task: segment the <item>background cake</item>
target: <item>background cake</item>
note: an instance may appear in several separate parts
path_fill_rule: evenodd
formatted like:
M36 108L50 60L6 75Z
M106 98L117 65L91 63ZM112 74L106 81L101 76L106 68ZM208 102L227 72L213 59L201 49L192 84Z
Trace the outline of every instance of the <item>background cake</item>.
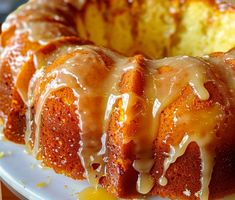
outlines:
M235 154L234 150L235 136L234 102L235 86L234 77L235 55L234 50L229 50L235 45L235 14L233 5L220 1L204 1L198 0L176 1L86 1L82 3L75 0L46 1L41 0L29 2L9 16L3 26L1 37L0 82L0 122L3 126L6 139L19 143L25 143L29 152L59 173L62 173L75 179L87 178L92 185L100 184L115 196L123 198L134 198L149 195L158 195L174 199L210 199L220 198L235 191ZM161 58L166 56L177 56L158 60L150 60L150 58ZM222 51L228 53L219 53L215 51ZM201 56L209 53L209 56Z

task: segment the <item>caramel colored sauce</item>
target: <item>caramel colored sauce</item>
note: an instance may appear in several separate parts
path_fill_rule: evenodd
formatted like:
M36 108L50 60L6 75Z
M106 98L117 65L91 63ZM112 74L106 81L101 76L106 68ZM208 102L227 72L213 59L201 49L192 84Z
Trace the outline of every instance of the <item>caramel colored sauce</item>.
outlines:
M228 87L229 87L230 93L234 98L235 95L235 78L234 73L235 75L234 64L232 63L235 63L235 50L228 51L230 52L220 54L220 56L212 56L214 55L208 56L204 56L205 61L206 61L209 63L211 63L211 67L215 72L217 75L218 76L222 76L222 78L225 82ZM231 102L235 103L234 99L235 98L231 99Z
M29 82L25 82L22 83L22 76L25 76L25 73L29 71L30 70L39 70L42 68L44 68L52 64L56 59L57 58L65 54L65 53L69 53L73 51L77 48L77 45L75 44L65 45L65 44L62 46L56 46L53 48L58 47L52 51L47 52L45 56L45 54L43 51L44 49L42 48L33 54L27 63L24 65L16 78L16 86L18 89L18 91L22 99L26 105L28 104L27 100L29 99L28 96L28 95L30 88L26 87L29 85ZM33 78L31 77L29 77L29 81ZM32 75L35 76L37 75Z
M87 199L92 200L116 200L116 198L110 194L104 189L102 188L97 188L89 187L87 188L82 191L78 193L78 200L89 200Z
M157 136L160 116L163 110L169 106L181 93L182 89L190 85L195 95L202 101L207 101L210 96L204 85L209 81L216 82L211 70L215 70L210 65L198 59L189 57L176 57L164 59L157 61L144 60L145 72L144 78L145 82L143 95L138 95L132 92L125 93L121 94L117 87L122 75L131 70L138 69L138 63L133 59L125 58L104 48L100 48L93 46L85 45L74 47L65 57L52 59L47 63L48 67L37 70L29 85L29 101L28 105L34 105L34 96L38 97L36 106L34 119L32 119L30 108L27 113L29 121L27 126L29 131L33 122L36 126L34 146L32 152L36 156L40 150L40 136L41 114L47 99L50 98L52 93L63 88L71 88L77 100L73 103L77 108L76 112L81 136L80 147L78 154L85 170L85 176L91 185L97 187L100 178L106 175L104 158L106 151L106 138L108 122L116 102L121 100L123 112L119 120L120 127L124 126L137 117L140 117L140 125L138 130L134 137L127 138L126 144L132 140L136 143L136 159L133 163L134 169L139 173L136 188L139 193L144 194L149 193L155 184L150 172L154 163L152 147L153 143ZM173 123L175 127L186 126L184 135L179 143L167 143L167 138L163 141L170 146L170 151L164 153L167 155L163 164L163 171L158 183L163 186L167 185L168 181L165 175L169 167L178 158L184 154L188 145L192 142L196 142L200 148L202 164L201 189L198 194L201 199L205 199L209 197L209 192L208 188L210 181L214 163L214 149L208 148L212 144L216 144L215 127L219 125L224 116L223 110L220 106L216 104L208 110L204 111L187 112L180 116L175 109ZM132 112L132 107L138 103L145 105L140 110L141 115ZM26 142L29 142L31 135L31 130L26 133ZM111 63L106 63L108 57ZM92 167L95 165L99 166L96 168Z
M35 157L40 151L41 115L48 98L53 98L52 93L64 88L70 88L77 100L73 102L77 109L76 111L81 138L78 154L85 170L85 176L93 187L97 187L100 178L106 175L104 158L106 151L106 137L108 124L115 105L119 100L122 104L123 114L118 120L121 129L138 115L140 119L140 124L136 134L124 142L129 143L132 139L136 146L135 152L136 158L133 163L134 169L139 173L136 188L139 193L144 194L149 193L155 184L150 172L154 164L153 153L153 142L157 138L161 113L179 97L182 91L186 86L190 86L197 97L202 101L209 101L210 95L204 85L210 81L216 84L218 78L213 74L218 74L230 89L231 97L226 103L235 105L234 97L235 91L235 78L234 73L228 63L231 60L235 59L234 52L229 52L219 57L204 56L203 60L186 56L169 58L158 60L144 60L144 88L143 95L138 95L133 92L121 93L117 88L123 74L138 68L138 64L134 58L126 58L106 49L88 45L79 46L71 46L61 47L45 60L40 60L37 54L32 58L36 71L29 83L29 88L23 88L20 84L16 84L19 93L28 107L26 115L27 119L27 130L25 136L25 143L29 148L32 137L32 124L36 126L32 152ZM191 142L196 142L200 148L201 158L201 188L198 192L200 199L209 199L209 185L214 163L214 149L208 147L216 144L216 127L220 125L224 115L223 108L216 104L208 110L185 113L179 117L176 109L173 123L175 128L186 124L186 130L181 140L175 143L167 142L167 137L163 142L169 145L171 151L165 152L166 157L163 163L163 171L158 181L161 186L166 186L168 182L166 175L168 169L179 157L183 155ZM79 9L83 6L85 1L73 1L68 0L57 4L41 1L37 4L29 2L26 7L26 12L20 14L27 19L16 24L16 35L27 34L29 41L36 42L42 45L46 45L58 37L77 35L76 29L66 25L70 23L66 16L71 14L65 3L69 2ZM78 195L80 200L89 198L98 199L115 199L100 188L87 188ZM2 30L7 30L15 21L16 14L12 14L4 25ZM133 113L132 108L139 102L143 107L139 113ZM19 58L19 64L31 58ZM48 21L37 20L43 16L47 16ZM35 105L35 113L33 118L32 109ZM106 63L106 58L110 58L110 64ZM224 85L218 85L222 92ZM59 12L66 15L62 17ZM93 165L99 165L95 169ZM35 11L35 15L30 14ZM53 23L58 24L53 27ZM47 30L50 25L51 29Z
M229 195L222 198L219 200L234 200L235 199L235 195L233 194L231 195Z
M220 110L223 110L218 106L216 105L209 110L205 111L197 111L186 113L182 116L176 119L175 127L179 126L184 126L185 123L187 127L185 134L179 144L170 144L170 150L167 154L168 156L164 161L163 167L163 171L162 175L159 180L159 184L163 186L167 185L167 179L165 176L166 172L170 165L176 161L176 159L183 155L185 153L186 149L191 142L196 142L200 148L201 153L202 167L202 174L201 181L202 185L199 193L201 199L207 199L209 196L209 185L213 169L214 163L214 149L209 148L210 143L214 143L214 148L216 144L216 137L214 133L217 124L219 124L223 118L224 113ZM163 141L167 141L167 137L166 139ZM218 116L216 118L213 116ZM177 110L176 113L177 116Z
M29 41L33 42L37 42L42 45L45 45L54 40L61 37L66 36L76 36L76 29L71 26L66 25L71 23L67 16L71 15L68 5L65 1L59 1L55 5L53 1L49 1L41 0L36 3L33 1L29 2L16 11L9 15L5 23L3 25L1 30L6 31L12 26L16 26L15 34L18 35L27 34ZM24 18L24 20L19 20L19 18Z
M174 58L171 58L159 61L159 63L153 63L153 70L155 69L156 71L151 72L152 77L156 89L155 98L153 105L153 117L155 121L155 126L153 129L155 134L157 133L159 125L158 125L161 112L173 102L180 94L183 88L189 85L193 88L194 93L203 101L209 99L209 94L204 85L207 80L208 82L206 67L203 63L196 59L188 57L178 57ZM177 146L170 144L170 152L166 152L167 156L163 164L163 172L159 180L159 185L166 186L168 181L165 174L170 165L175 162L177 158L183 155L188 145L195 134L201 134L196 130L191 130L191 134L187 133L182 140ZM173 122L175 126L180 126L180 120L177 119ZM195 122L186 121L185 123L189 124L189 132L191 127ZM202 129L209 130L202 126L204 124L198 123L200 130ZM194 119L197 115L187 116L188 120ZM200 143L199 140L202 137L200 136L195 140ZM204 186L208 188L208 185ZM184 77L183 79L180 77ZM203 177L203 171L202 174Z
M77 117L78 117L81 140L80 145L81 147L78 152L79 155L85 170L85 175L90 183L92 185L97 186L100 177L104 176L104 164L102 156L103 156L102 151L105 152L105 143L102 144L101 138L103 134L103 128L107 127L102 121L105 117L105 114L109 115L108 111L105 108L106 102L110 99L108 94L113 93L114 97L116 94L116 99L121 98L125 99L126 95L120 96L118 93L116 84L118 83L122 73L124 73L123 64L128 66L124 69L127 71L132 69L131 62L129 64L128 59L120 59L120 56L112 54L112 58L115 59L115 68L106 66L100 55L96 51L96 47L90 46L82 46L73 51L69 58L63 63L58 66L53 66L49 67L45 76L40 82L46 81L47 83L43 89L38 86L40 95L36 107L36 111L34 119L34 122L36 126L34 146L32 152L36 156L40 150L40 137L41 115L43 107L46 101L53 92L66 87L71 88L78 100L74 103L77 107ZM33 78L32 81L31 92L34 88L38 88L34 84ZM31 137L30 130L26 136L28 142ZM93 167L96 163L100 166L95 169ZM112 105L108 105L109 109L112 109ZM108 54L108 50L102 49ZM120 64L117 60L121 60ZM87 67L89 67L89 71L87 71ZM39 73L38 77L42 76ZM92 122L97 121L97 124ZM35 76L37 77L37 72ZM30 111L28 115L30 116ZM108 116L106 118L108 121Z
M204 85L207 79L206 65L199 60L189 57L177 57L173 58L169 58L156 61L148 61L147 70L145 93L147 109L146 108L147 113L144 119L142 119L141 126L143 127L138 134L137 138L135 140L139 149L136 153L138 160L134 160L133 167L141 174L138 176L137 187L138 192L145 194L149 192L154 185L154 182L149 175L149 174L154 162L152 158L152 148L153 142L157 136L160 115L162 111L174 101L180 94L182 89L189 84L193 89L195 94L203 101L209 99L209 94ZM175 160L169 161L174 158L169 158L169 160L166 159L164 163L165 169L162 176L159 181L160 185L166 185L167 181L164 175L170 164ZM148 137L146 137L146 130L150 130L147 132ZM140 144L144 142L140 149ZM141 183L145 182L144 187ZM175 124L179 124L176 120ZM182 152L179 156L184 154ZM180 78L184 76L184 79Z
M30 151L29 145L32 132L31 128L33 121L31 114L31 107L33 106L34 98L34 94L35 84L38 79L44 75L44 69L53 63L56 59L57 58L65 54L65 53L69 53L76 50L78 48L77 45L65 45L60 48L58 48L51 52L47 54L46 58L44 54L41 55L42 52L39 51L34 54L31 58L32 62L32 66L28 66L32 68L36 71L32 77L28 84L28 87L26 87L20 83L20 79L19 76L27 70L27 62L26 64L20 73L17 78L16 85L17 89L23 100L27 106L26 117L26 128L25 141L28 151Z

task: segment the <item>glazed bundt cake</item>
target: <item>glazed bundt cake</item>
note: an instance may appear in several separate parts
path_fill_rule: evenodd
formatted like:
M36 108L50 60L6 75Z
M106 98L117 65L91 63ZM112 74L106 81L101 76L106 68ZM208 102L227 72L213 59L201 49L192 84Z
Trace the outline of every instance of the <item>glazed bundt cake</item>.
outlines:
M1 40L0 79L0 120L5 136L8 140L26 145L27 150L47 166L52 168L57 172L76 179L87 179L92 186L101 185L116 197L129 199L150 196L159 196L174 199L218 199L235 193L235 48L235 9L231 4L221 1L205 0L152 0L146 1L108 0L104 1L54 0L31 0L8 17L2 28ZM156 61L150 58L163 58Z

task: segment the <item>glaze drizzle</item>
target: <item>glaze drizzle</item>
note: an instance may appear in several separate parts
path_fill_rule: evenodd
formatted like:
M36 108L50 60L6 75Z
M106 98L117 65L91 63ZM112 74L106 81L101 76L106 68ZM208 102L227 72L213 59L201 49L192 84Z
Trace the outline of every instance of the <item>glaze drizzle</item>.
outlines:
M133 137L128 138L126 142L135 141L135 158L133 162L133 167L138 173L138 178L136 184L136 190L143 195L148 194L157 182L162 186L167 186L168 182L166 175L169 168L179 157L183 155L191 142L196 142L200 148L201 158L201 188L198 192L200 199L208 199L209 195L208 189L214 164L215 150L207 147L216 143L217 139L215 134L225 114L224 107L217 102L206 111L188 112L181 116L175 109L173 123L175 128L187 123L187 129L178 143L169 142L167 136L162 142L169 146L170 152L165 152L165 158L162 164L163 168L160 178L156 182L150 173L154 163L153 149L154 142L158 135L160 118L163 111L168 107L180 96L183 89L188 86L193 89L193 94L201 101L210 101L210 95L204 84L211 82L223 91L223 84L217 80L219 76L230 88L230 97L227 101L227 106L234 105L235 83L234 72L228 63L234 64L235 57L232 51L217 57L208 56L201 59L184 56L162 59L157 61L153 60L143 59L143 63L140 67L135 58L127 58L106 49L90 45L74 45L60 50L49 56L47 62L41 63L34 56L34 63L36 72L30 81L28 88L23 88L19 85L15 85L27 107L27 129L25 137L26 144L36 157L40 152L41 117L47 101L53 93L63 88L70 88L76 98L75 102L78 125L81 137L78 154L85 170L84 175L93 186L97 187L101 177L106 176L105 163L107 132L111 115L114 111L114 106L118 101L122 101L123 118L119 120L120 129L138 117L140 121L138 129ZM60 1L56 8L49 2L45 10L39 8L46 5L44 0L38 4L29 3L25 9L29 10L18 17L26 17L28 21L17 24L16 35L27 34L29 41L35 42L45 46L52 41L63 36L70 36L78 34L74 28L65 28L69 22L66 17L69 13L64 2L73 4L73 1ZM133 70L140 70L143 75L144 83L143 94L136 94L132 92L121 92L118 85L123 75ZM2 29L6 30L13 24L15 15L11 15ZM139 113L133 113L132 108L140 102L142 106ZM52 22L58 24L46 34L42 34ZM33 23L45 16L53 22L46 21L35 23ZM40 12L31 17L30 13L38 8ZM79 9L85 4L83 2L76 5ZM58 15L57 10L63 12L64 16ZM69 56L63 61L64 55ZM99 165L94 169L93 165Z
M136 145L136 160L133 161L133 167L139 173L136 188L139 193L144 194L149 193L154 186L155 182L151 175L151 169L154 163L153 154L153 142L158 135L159 121L162 112L180 95L182 90L187 86L191 87L195 95L202 101L207 101L211 97L204 85L208 82L216 82L212 71L213 67L199 59L188 57L180 57L168 58L156 61L144 60L145 75L144 76L145 81L144 94L138 97L135 93L125 93L121 94L118 90L118 83L120 82L122 75L136 68L135 60L125 58L104 48L100 48L93 46L86 45L74 47L69 54L68 59L58 66L54 65L49 65L46 69L38 70L29 87L34 96L40 95L36 105L36 111L33 121L36 127L35 134L35 139L32 152L36 156L40 150L40 128L41 114L46 101L50 94L62 88L71 88L77 100L73 103L77 106L77 114L81 138L78 154L81 160L85 170L85 176L93 186L97 187L100 178L106 175L104 158L106 151L106 136L110 116L113 111L114 105L117 101L121 99L123 103L124 117L120 122L120 127L126 125L138 115L130 110L138 102L147 102L145 107L142 111L140 127L134 137L130 137L126 142L133 140ZM169 143L166 136L164 142L170 146L170 151L165 153L166 157L163 163L163 173L158 181L160 185L166 186L168 181L166 177L166 173L170 165L175 162L178 157L182 156L191 142L196 142L200 148L202 164L201 181L202 186L199 195L201 199L208 198L209 194L208 188L214 163L214 150L208 149L208 145L216 142L215 132L218 125L224 117L223 109L218 103L206 111L189 112L180 117L175 109L174 128L186 123L188 128L179 143ZM90 125L97 117L103 121L95 125L91 129ZM111 65L107 65L104 60L107 55L111 60ZM28 144L32 133L29 131L26 135L26 141ZM95 163L99 165L96 169L92 167ZM32 121L28 126L31 130ZM146 126L149 129L146 136ZM87 66L90 66L87 72ZM28 111L30 117L30 108ZM201 120L206 123L200 123ZM33 105L32 102L28 105Z

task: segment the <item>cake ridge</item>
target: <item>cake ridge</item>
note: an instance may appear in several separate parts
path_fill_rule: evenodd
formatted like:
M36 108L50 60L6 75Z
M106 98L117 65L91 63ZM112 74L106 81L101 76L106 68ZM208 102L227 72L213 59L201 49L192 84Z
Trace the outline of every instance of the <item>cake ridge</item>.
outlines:
M49 3L43 0L31 1L7 19L1 36L3 52L1 53L0 74L9 75L9 80L0 77L0 84L5 90L1 89L0 104L1 117L5 125L4 130L6 138L18 142L25 142L28 149L34 156L59 173L63 173L76 179L87 178L91 185L96 186L100 184L113 194L120 197L131 198L148 195L158 195L186 199L206 199L215 198L225 195L234 190L234 181L227 178L231 183L226 191L219 191L213 185L214 177L219 176L218 163L226 161L216 155L224 154L232 166L225 166L225 174L234 167L234 159L228 155L234 145L234 140L235 81L234 67L235 54L234 50L224 53L215 53L203 57L179 56L157 60L151 60L140 54L133 57L126 57L107 48L94 45L90 42L78 38L79 28L73 13L84 23L88 23L86 16L89 10L103 5L100 0L90 4L85 4L76 10L73 4L78 1L60 0L56 6L54 0ZM194 4L200 7L204 5L203 1L192 1L174 1L187 9ZM127 0L116 4L111 2L109 6L113 9L126 6ZM9 108L2 108L1 104L8 101ZM189 197L183 193L186 189L191 191ZM134 6L139 2L133 1L129 6ZM17 119L16 127L12 126L12 122ZM186 171L191 176L185 177ZM84 20L80 15L80 11L84 16ZM228 9L233 9L226 3ZM38 8L39 12L33 14ZM226 15L226 11L220 16ZM205 1L209 2L220 3L213 1ZM192 157L196 160L191 162ZM177 182L178 178L182 183Z

